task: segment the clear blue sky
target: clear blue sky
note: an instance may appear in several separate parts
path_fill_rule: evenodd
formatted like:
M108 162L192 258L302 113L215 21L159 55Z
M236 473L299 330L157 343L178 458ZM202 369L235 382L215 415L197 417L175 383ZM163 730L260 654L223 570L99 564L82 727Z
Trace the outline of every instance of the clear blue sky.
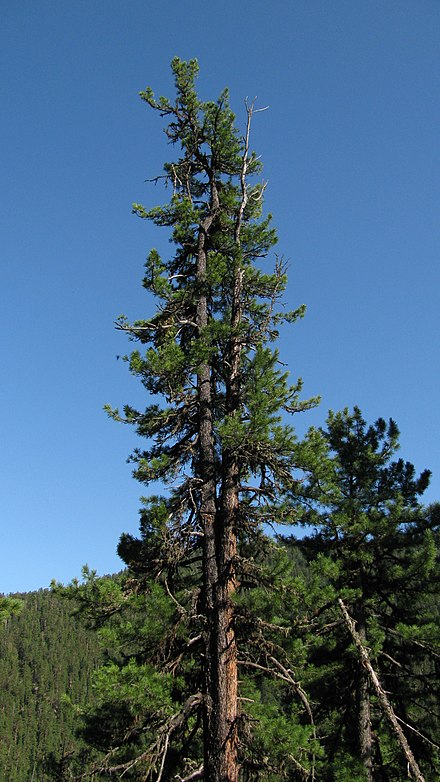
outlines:
M173 94L168 62L175 56L200 59L200 96L213 99L228 84L238 117L244 119L243 100L248 95L270 110L255 117L253 145L262 155L268 184L266 204L279 231L279 251L291 262L288 305L308 304L307 318L283 336L281 349L294 377L304 377L306 394L322 394L321 408L298 419L299 431L324 422L327 410L358 404L368 419L394 416L401 430L402 456L434 473L427 501L440 499L439 386L440 5L438 0L224 0L215 3L204 0L74 0L3 0L0 39L1 105L0 139L2 206L0 211L2 335L0 516L1 520L0 591L23 591L47 586L52 578L68 582L86 562L103 574L120 568L115 549L121 531L137 531L139 495L146 490L134 481L125 459L136 442L134 432L105 418L102 404L147 403L139 386L116 356L128 350L123 335L114 331L113 320L122 312L135 319L152 311L140 284L147 251L165 240L160 231L130 214L133 200L150 205L163 201L163 194L144 180L159 173L169 154L158 118L136 96L148 84L159 94Z

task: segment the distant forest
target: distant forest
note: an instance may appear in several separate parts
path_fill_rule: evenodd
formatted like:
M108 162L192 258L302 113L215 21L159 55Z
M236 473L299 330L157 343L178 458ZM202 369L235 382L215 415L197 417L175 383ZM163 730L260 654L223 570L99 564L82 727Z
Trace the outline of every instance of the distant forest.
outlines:
M60 778L61 769L60 762L71 753L80 750L81 744L75 734L75 710L71 704L86 704L91 702L91 673L101 660L97 637L72 615L71 606L47 589L16 596L23 602L20 614L5 620L0 632L0 779L9 782L40 782L44 780Z

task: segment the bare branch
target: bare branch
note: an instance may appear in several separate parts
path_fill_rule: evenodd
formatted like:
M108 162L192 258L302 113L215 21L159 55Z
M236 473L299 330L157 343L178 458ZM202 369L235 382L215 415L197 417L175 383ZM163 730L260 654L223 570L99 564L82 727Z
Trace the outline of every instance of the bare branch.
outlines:
M309 779L310 775L311 772L303 766L302 765L294 756L290 754L289 756L288 756L291 761L295 767L301 774L302 776L305 780Z
M180 782L192 782L195 780L199 779L203 779L204 775L203 765L191 773L187 776L183 778L179 775L178 775L174 778Z
M314 725L314 720L312 710L308 700L305 692L300 685L293 677L292 672L284 667L276 658L271 656L269 659L282 674L295 690L299 696L305 708L310 720L311 725Z
M187 614L187 612L185 608L178 602L174 595L170 591L167 578L165 578L164 582L167 593L172 601L176 606L180 615L183 616Z
M417 734L418 736L435 748L440 750L440 746L436 744L423 734L411 725L407 723L400 718L396 715L396 719L402 724L410 730Z
M407 760L408 766L417 782L426 782L410 748L406 737L401 728L392 706L385 691L382 686L374 669L371 663L368 652L355 628L355 622L350 616L344 603L340 597L338 602L344 621L358 652L361 663L366 669L373 687L381 704L382 708L390 723L396 738Z
M235 227L235 242L240 246L240 234L244 211L246 207L248 200L247 186L246 179L249 160L248 156L249 152L249 146L250 130L254 104L253 103L249 106L245 100L247 116L247 122L244 143L244 150L242 158L242 167L240 177L242 196Z
M164 745L160 767L156 782L160 782L162 776L169 743L170 736L170 732L168 732L165 738Z
M119 772L121 777L137 765L145 761L147 762L150 769L154 769L157 763L160 761L159 772L156 782L160 782L162 776L170 739L174 733L178 731L188 718L191 713L199 707L203 700L201 693L198 693L189 697L183 705L181 711L175 714L160 728L155 742L151 745L142 753L136 757L124 763L112 766L107 765L108 761L121 747L114 747L107 755L100 764L93 769L92 774L99 773L104 771L110 774L115 774ZM78 777L82 778L88 774Z

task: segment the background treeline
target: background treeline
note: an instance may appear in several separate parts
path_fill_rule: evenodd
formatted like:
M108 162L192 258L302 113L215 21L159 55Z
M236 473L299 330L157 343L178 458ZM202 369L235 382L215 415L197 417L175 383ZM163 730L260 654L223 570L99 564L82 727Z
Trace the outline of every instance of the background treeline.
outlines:
M48 590L18 595L12 606L22 605L18 615L4 616L0 635L0 779L10 782L37 782L54 777L47 775L63 757L68 757L71 752L81 750L75 732L76 717L69 700L79 704L90 703L90 674L101 658L96 635L85 629L80 620L72 616L71 606Z

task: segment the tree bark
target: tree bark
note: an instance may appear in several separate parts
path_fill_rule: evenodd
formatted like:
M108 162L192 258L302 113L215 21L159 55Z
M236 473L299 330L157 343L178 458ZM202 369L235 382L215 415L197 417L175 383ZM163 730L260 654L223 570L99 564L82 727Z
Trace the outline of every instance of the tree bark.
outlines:
M235 590L234 564L236 553L236 536L231 521L239 504L235 502L234 492L225 491L223 503L227 503L219 520L220 531L218 552L219 556L218 580L215 605L216 639L217 647L215 651L216 679L215 690L212 694L214 703L214 724L216 732L215 747L216 764L215 772L206 778L218 782L238 782L237 687L238 683L237 670L237 655L232 596Z
M226 513L217 507L216 478L213 427L212 369L207 361L198 370L199 431L200 443L199 477L201 481L201 505L200 510L203 533L203 605L205 617L204 703L204 778L210 782L237 782L238 776L237 755L237 671L235 637L231 596L234 589L234 582L231 563L235 560L236 546L235 533L228 519L235 514L232 508ZM218 194L212 173L210 212L200 226L197 253L197 280L200 292L197 307L197 323L200 334L207 327L209 317L206 290L207 238L219 206ZM230 503L230 495L223 491L220 504L227 507Z

